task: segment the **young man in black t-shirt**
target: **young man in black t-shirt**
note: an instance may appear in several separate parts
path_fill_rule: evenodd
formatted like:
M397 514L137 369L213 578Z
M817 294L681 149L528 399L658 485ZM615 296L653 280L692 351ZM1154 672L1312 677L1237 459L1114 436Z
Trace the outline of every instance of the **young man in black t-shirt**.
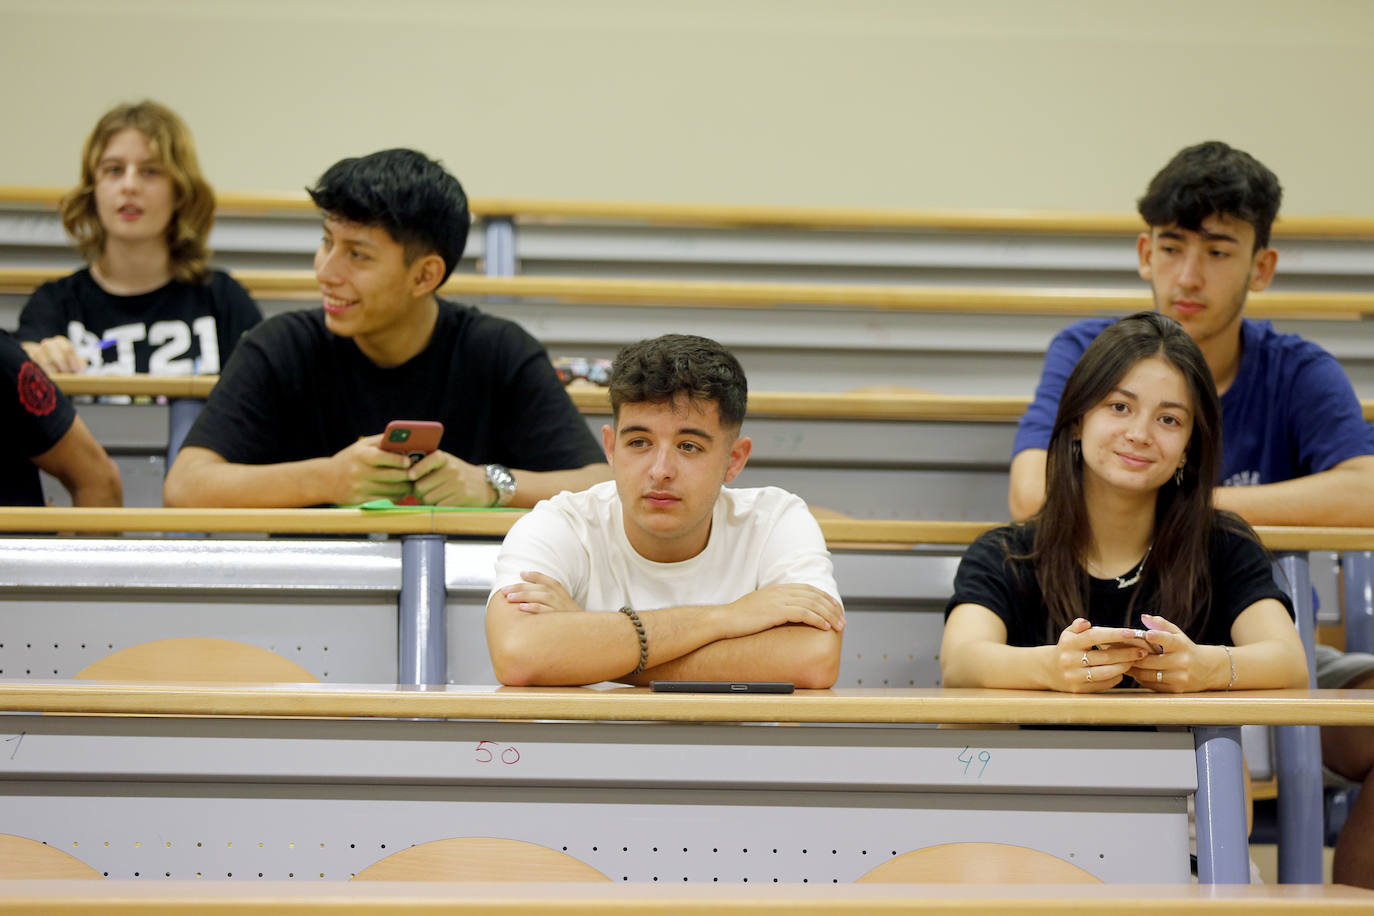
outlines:
M42 506L44 502L39 469L52 474L65 486L76 506L122 506L122 486L117 468L86 427L67 398L9 334L0 331L0 428L4 428L7 445L0 453L0 506Z
M560 383L542 347L517 325L435 297L461 256L470 222L463 188L439 164L412 150L390 150L335 163L309 193L324 214L323 239L314 261L324 308L278 315L244 336L187 438L164 484L166 505L288 507L413 497L432 505L529 506L562 490L578 490L610 477L603 453ZM440 448L410 467L407 457L380 449L381 433L390 420L434 420L445 424Z

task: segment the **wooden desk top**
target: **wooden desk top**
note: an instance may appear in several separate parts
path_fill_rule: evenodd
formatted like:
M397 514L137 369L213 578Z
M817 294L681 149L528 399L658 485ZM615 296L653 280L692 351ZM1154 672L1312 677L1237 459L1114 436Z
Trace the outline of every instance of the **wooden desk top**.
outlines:
M784 884L772 885L715 884L370 882L149 880L13 880L0 882L0 913L57 914L131 912L157 914L196 914L246 911L279 914L312 914L319 911L376 914L454 912L521 914L660 913L830 913L844 908L876 912L1010 913L1058 916L1065 913L1142 912L1290 913L1295 911L1368 913L1374 905L1374 892L1340 885L1093 885Z
M66 680L0 680L0 712L135 715L355 718L516 719L587 721L894 723L1097 725L1374 725L1374 691L1332 690L1233 691L1183 695L1159 695L1139 690L1080 695L1035 691L929 688L801 690L791 695L657 694L644 687L524 688L452 685L440 688L347 684L262 685L113 683Z
M435 512L424 509L378 512L355 509L239 509L0 507L0 532L175 532L325 534L441 534L457 536L503 537L521 513L514 511ZM821 518L819 524L829 546L839 549L848 544L868 544L901 548L916 545L967 545L988 529L1005 521L974 522ZM1374 550L1374 528L1260 527L1256 529L1263 543L1271 550Z

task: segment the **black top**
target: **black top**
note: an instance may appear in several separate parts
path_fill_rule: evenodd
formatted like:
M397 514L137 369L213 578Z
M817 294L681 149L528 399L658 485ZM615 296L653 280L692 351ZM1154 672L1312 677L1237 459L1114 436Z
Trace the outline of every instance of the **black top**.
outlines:
M433 420L445 424L440 449L472 464L498 463L520 469L542 471L570 469L605 461L603 452L561 384L542 346L515 323L485 315L473 308L439 300L438 319L428 346L405 364L387 369L376 366L352 341L327 330L321 309L291 312L271 318L244 337L183 444L208 448L232 463L267 464L330 456L363 436L379 434L391 420Z
M110 294L96 283L87 267L66 277L40 285L23 308L16 337L23 341L37 341L59 335L67 337L95 373L182 375L217 374L243 334L261 321L260 310L242 286L222 271L211 271L202 284L187 284L174 280L151 292L129 296Z
M12 336L0 331L0 429L5 430L4 441L9 443L0 452L0 506L42 506L44 502L38 470L31 459L51 449L68 432L76 417L75 410L67 397L61 393L42 370L30 360Z
M1024 556L1032 551L1035 527L1033 523L1000 527L984 533L966 550L956 574L954 593L946 608L946 615L961 603L980 604L999 616L1006 625L1009 645L1030 647L1056 643L1060 634L1049 630L1049 613L1030 559L1008 559L1009 554ZM1292 603L1274 581L1271 560L1263 546L1224 521L1218 524L1208 552L1212 592L1211 605L1196 618L1186 634L1198 645L1232 644L1231 625L1244 610L1264 597L1279 600L1292 616ZM1158 614L1158 570L1147 561L1139 583L1122 589L1116 579L1089 578L1089 622L1096 626L1140 628L1140 613ZM1133 608L1128 607L1137 590L1141 590Z

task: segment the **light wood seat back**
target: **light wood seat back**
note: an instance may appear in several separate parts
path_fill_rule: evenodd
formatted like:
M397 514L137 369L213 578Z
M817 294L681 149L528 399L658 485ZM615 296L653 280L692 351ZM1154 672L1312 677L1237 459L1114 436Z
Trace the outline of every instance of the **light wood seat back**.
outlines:
M397 852L380 860L355 875L353 880L372 881L519 882L541 881L546 882L610 881L608 877L585 863L560 851L524 841L487 837L458 837L423 843Z
M1100 879L1083 869L1051 854L1025 847L999 843L962 842L927 847L906 853L877 866L859 878L857 882L900 883L1062 884L1103 883Z
M68 853L37 841L10 834L0 834L0 880L57 879L104 880L102 874Z
M254 683L319 683L319 678L289 659L263 648L240 642L216 638L188 637L158 640L137 644L117 651L89 665L75 675L76 679L104 681L176 681Z

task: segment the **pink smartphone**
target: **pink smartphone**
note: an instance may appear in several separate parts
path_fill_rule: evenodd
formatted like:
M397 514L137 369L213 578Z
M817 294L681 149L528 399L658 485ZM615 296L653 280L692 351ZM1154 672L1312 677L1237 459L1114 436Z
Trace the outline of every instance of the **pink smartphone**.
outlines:
M393 420L387 426L383 434L380 447L384 450L406 455L412 466L439 447L443 432L443 424L435 421L409 420Z

